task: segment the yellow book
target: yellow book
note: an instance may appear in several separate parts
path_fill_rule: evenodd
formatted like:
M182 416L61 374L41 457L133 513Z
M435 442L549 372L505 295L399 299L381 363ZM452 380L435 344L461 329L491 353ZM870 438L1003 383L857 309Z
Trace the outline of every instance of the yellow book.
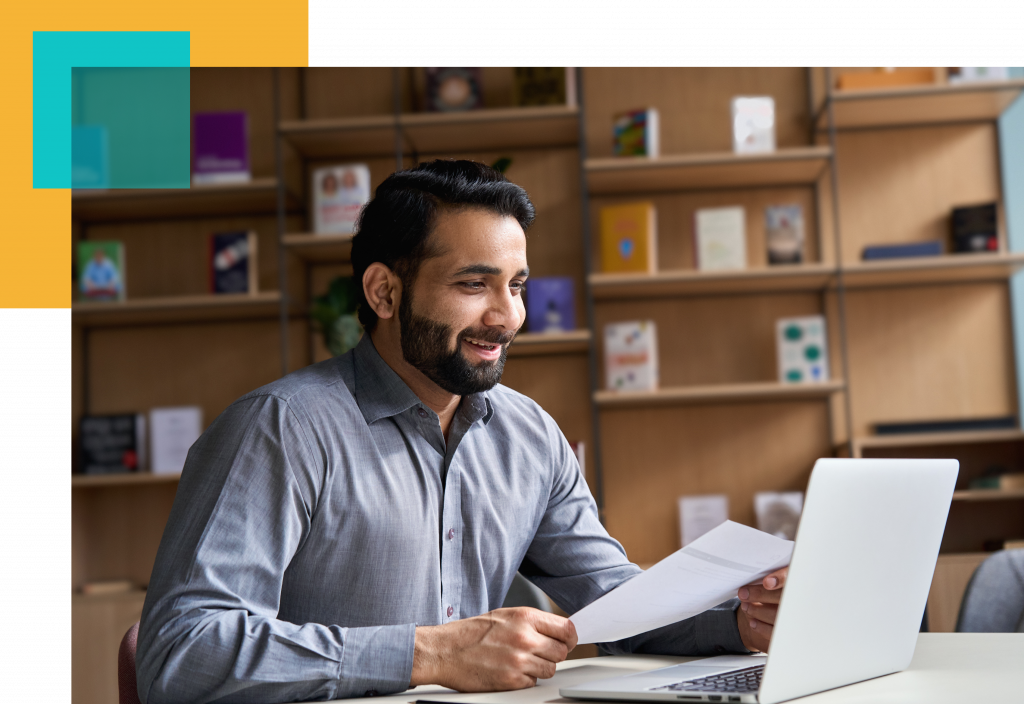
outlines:
M654 273L657 269L656 213L654 203L647 201L605 207L600 210L600 244L602 267L602 272L641 272Z

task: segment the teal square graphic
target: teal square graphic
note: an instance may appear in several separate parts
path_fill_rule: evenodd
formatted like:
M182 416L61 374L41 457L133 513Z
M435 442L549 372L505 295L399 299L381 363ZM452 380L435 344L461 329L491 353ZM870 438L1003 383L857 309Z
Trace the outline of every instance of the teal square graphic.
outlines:
M72 188L72 134L78 134L76 155L99 154L100 162L84 163L89 168L102 164L103 141L96 131L68 129L74 127L105 127L107 182L111 188L187 188L189 184L189 77L190 45L189 32L33 32L33 188ZM176 69L158 74L123 69ZM80 176L87 175L88 168L78 171ZM97 69L76 73L73 69ZM101 172L93 168L94 177Z
M137 68L88 68L72 67L72 188L187 188L189 184L190 162L190 68L173 67ZM94 177L105 172L108 176L106 185L92 185Z

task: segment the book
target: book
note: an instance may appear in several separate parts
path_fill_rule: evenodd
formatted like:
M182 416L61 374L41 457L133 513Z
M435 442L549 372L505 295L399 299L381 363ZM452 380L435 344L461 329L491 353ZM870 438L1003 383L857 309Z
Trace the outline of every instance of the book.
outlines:
M777 357L779 381L785 383L814 383L823 382L829 379L829 373L826 320L822 315L780 318L776 321Z
M686 546L728 520L728 495L696 495L694 496L683 496L678 499L679 518L681 545Z
M1024 549L1024 539L1009 539L1004 541L1002 549L1007 550L1015 550Z
M202 433L202 409L197 406L181 406L152 408L149 413L151 456L151 472L159 474L177 473L182 471L189 449Z
M887 245L870 245L863 248L862 259L866 261L933 256L939 256L943 254L943 243L939 240L921 242Z
M77 248L78 252L79 288L81 300L93 301L119 301L125 299L125 255L123 243L118 241L80 241Z
M1019 427L1016 416L1012 415L994 417L940 420L888 422L876 423L872 426L874 433L878 435L895 435L925 433L948 433L999 430L1013 430Z
M366 164L354 163L325 167L313 171L314 229L315 234L349 234L354 232L362 208L370 199L370 170Z
M481 72L480 68L435 68L425 68L426 78L427 110L432 111L450 112L470 110L483 107Z
M803 210L800 205L785 205L781 206L770 206L765 209L765 230L768 264L790 264L801 263L804 258L804 246L805 236Z
M953 208L951 215L951 232L954 252L992 252L998 250L997 222L997 203L991 203L982 205Z
M585 475L586 471L585 456L585 444L582 440L569 443L577 459L581 474Z
M247 112L242 111L196 113L193 117L193 158L192 183L197 185L210 184L243 183L251 180L249 153Z
M761 153L772 152L776 149L775 128L775 106L773 97L763 96L737 96L732 99L733 148L735 153Z
M604 325L604 349L606 369L606 384L608 389L620 391L655 390L658 386L659 375L656 324L652 321L632 321Z
M1008 67L955 67L948 70L948 82L951 84L956 84L991 81L1002 81L1010 79L1010 72Z
M91 475L143 471L146 452L146 426L145 415L129 413L125 414L82 416L79 424L80 436L80 469L83 474Z
M695 243L697 268L702 271L710 271L742 269L747 267L745 210L740 205L730 207L697 209L695 213Z
M613 150L615 156L635 156L658 157L660 149L660 135L659 114L656 108L649 108L619 113L613 117Z
M1024 489L1024 473L1020 472L1011 472L1003 471L975 478L969 482L969 489L1004 490L1017 490Z
M644 201L600 208L599 212L600 234L601 268L602 272L635 272L654 273L657 269L657 234L656 211L653 202Z
M106 189L110 185L109 140L107 127L102 125L72 125L72 151L71 188L76 189Z
M803 492L757 492L754 497L755 511L758 529L787 540L794 540L802 510Z
M211 234L209 238L210 261L209 268L209 293L256 293L258 289L257 249L258 239L256 232L243 232Z
M522 107L550 105L575 105L575 91L570 91L574 86L575 69L562 67L515 67L514 71L513 94L513 104Z
M877 68L871 71L862 71L842 73L836 78L836 87L840 90L863 90L918 85L933 84L937 81L934 68Z
M575 329L574 280L570 277L536 277L526 280L526 301L527 329L531 332L541 333L562 332Z

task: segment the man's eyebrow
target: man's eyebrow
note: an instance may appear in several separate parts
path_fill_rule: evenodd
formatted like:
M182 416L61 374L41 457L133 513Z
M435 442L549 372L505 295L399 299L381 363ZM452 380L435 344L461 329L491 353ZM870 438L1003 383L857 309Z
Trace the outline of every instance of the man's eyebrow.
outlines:
M494 266L482 264L474 264L462 268L455 272L454 272L453 276L474 275L497 275L501 273L501 269Z

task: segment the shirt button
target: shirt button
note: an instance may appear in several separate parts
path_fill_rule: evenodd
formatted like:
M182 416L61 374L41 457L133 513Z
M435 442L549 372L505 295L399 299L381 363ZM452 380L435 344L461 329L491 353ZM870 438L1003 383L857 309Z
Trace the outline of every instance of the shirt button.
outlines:
M368 697L372 697L379 696L379 692L378 691L374 689L370 689L365 692L364 696Z
M452 606L448 606L447 609L447 615L449 618L453 616L454 610Z
M426 418L427 417L427 413L424 409L420 408L417 411L418 415L422 418Z
M454 528L450 528L447 534L447 538L450 540L454 538L455 533Z

